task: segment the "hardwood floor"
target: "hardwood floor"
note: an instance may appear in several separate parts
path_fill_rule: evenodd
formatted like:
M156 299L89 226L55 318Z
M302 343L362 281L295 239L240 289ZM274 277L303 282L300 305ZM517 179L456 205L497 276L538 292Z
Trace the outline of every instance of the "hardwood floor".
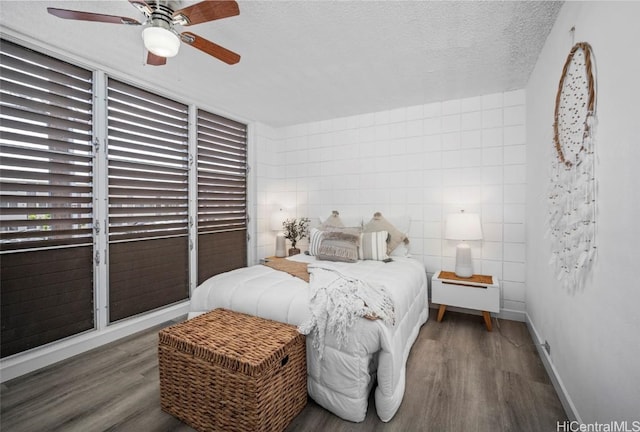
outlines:
M524 323L494 319L494 332L486 332L482 317L448 311L442 323L435 322L435 311L431 310L430 319L422 328L408 359L405 397L399 411L389 423L383 423L377 417L372 396L366 419L361 423L346 422L320 407L311 400L286 431L479 431L531 431L556 431L556 422L566 420L566 415L538 356ZM159 408L157 353L157 327L124 340L116 342L5 383L0 387L0 430L13 432L28 431L194 431Z

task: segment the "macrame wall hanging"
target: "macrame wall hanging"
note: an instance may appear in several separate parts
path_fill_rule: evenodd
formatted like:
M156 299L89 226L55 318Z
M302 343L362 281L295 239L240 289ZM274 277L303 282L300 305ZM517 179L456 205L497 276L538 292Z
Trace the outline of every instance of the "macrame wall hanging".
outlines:
M556 98L553 129L554 135L555 158L553 158L550 184L548 224L552 242L552 251L551 264L555 265L557 278L563 286L572 289L579 287L588 272L595 257L596 247L596 183L595 174L594 131L596 124L596 93L592 50L588 43L581 42L574 45L568 56L563 69Z

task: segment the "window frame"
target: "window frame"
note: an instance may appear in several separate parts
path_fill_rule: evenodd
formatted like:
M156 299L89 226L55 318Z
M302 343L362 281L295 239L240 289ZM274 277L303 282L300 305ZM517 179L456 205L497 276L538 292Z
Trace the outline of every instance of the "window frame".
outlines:
M184 96L176 94L166 88L150 87L149 82L121 71L110 69L41 42L26 41L23 37L8 30L2 35L2 39L20 46L88 70L93 71L94 93L93 116L94 157L93 182L93 221L94 225L92 258L94 263L94 330L101 334L111 325L108 321L108 283L107 259L109 250L107 237L108 233L107 206L106 200L108 196L106 153L107 136L106 105L106 82L109 77L188 105L190 122L195 124L193 120L196 109L203 109L245 124L249 132L253 127L249 121L227 113L217 107L205 104L200 101L186 100ZM189 261L190 274L189 293L195 288L195 282L197 262L197 235L193 234L198 226L195 219L197 200L197 190L194 169L189 169ZM255 190L252 186L251 176L247 175L246 189L247 193L247 213L251 207L255 210L255 201L250 201L255 195ZM191 165L197 154L195 149L196 133L192 126L189 130L189 155ZM253 151L252 141L248 133L246 142L249 152ZM247 259L255 255L255 251L247 247ZM255 221L248 226L248 231L255 232ZM64 350L68 343L59 344L55 341L59 349ZM33 354L27 352L15 355L29 357ZM132 322L117 328L126 328L136 323ZM159 314L151 313L150 317ZM246 161L249 163L249 154Z
M96 329L93 248L94 237L93 214L95 153L93 143L94 114L93 105L94 74L91 70L2 38L2 58L2 137L0 148L3 180L1 213L5 216L2 231L1 253L2 271L2 354L4 358Z
M188 162L189 112L188 105L111 77L107 77L107 136L106 157L108 214L109 270L108 323L113 323L174 304L189 299L189 196L189 166Z
M197 198L196 229L198 241L197 258L198 262L197 285L215 274L246 266L248 262L248 241L249 237L248 208L248 187L249 181L248 170L248 125L228 119L204 109L197 109L197 156L195 165L197 172ZM230 246L245 241L240 247ZM221 251L219 245L225 248Z

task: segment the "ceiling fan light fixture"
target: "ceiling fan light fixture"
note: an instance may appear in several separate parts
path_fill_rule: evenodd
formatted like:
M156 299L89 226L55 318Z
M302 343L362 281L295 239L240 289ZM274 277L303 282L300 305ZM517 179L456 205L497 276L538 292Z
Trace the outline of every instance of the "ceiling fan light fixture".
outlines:
M180 39L175 33L162 27L156 27L154 26L145 28L142 33L144 44L148 51L158 56L167 58L177 55L180 45Z

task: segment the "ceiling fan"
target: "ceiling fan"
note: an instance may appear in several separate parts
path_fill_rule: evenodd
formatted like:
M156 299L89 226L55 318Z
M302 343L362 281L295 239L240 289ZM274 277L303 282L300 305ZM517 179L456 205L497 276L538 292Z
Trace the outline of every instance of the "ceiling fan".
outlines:
M133 18L48 7L47 11L51 14L60 18L67 19L144 26L142 33L144 44L148 51L147 64L158 66L166 64L166 58L174 56L178 53L181 41L228 64L239 63L240 55L195 34L191 32L177 32L176 26L189 26L228 17L239 15L239 8L237 2L232 0L205 0L179 10L174 10L171 5L176 2L165 0L127 0L142 13L147 19L142 23Z

